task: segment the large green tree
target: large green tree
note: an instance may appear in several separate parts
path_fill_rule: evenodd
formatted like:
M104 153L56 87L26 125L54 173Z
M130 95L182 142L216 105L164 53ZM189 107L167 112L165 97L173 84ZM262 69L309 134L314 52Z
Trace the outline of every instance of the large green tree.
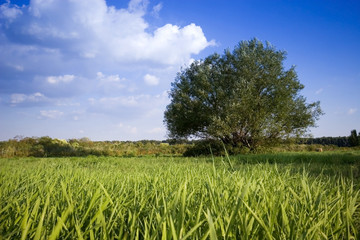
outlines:
M179 72L172 86L170 93L171 102L167 107L164 120L171 138L199 137L203 138L220 139L226 144L239 145L254 149L259 145L290 137L303 135L310 127L314 127L316 121L322 113L319 102L307 103L305 98L298 93L305 87L299 82L294 66L287 70L283 69L286 52L277 50L269 43L264 44L255 38L249 41L242 41L232 51L226 50L223 55L213 54L201 61L196 61L186 68Z

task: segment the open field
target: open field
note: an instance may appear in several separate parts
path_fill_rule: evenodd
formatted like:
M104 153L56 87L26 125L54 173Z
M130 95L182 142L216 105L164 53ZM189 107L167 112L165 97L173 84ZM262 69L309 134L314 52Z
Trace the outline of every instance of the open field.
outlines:
M140 157L132 158L98 157L74 158L34 158L0 159L0 239L359 239L360 225L359 203L360 175L360 152L319 153L293 153L258 155L243 155L229 158L170 158Z

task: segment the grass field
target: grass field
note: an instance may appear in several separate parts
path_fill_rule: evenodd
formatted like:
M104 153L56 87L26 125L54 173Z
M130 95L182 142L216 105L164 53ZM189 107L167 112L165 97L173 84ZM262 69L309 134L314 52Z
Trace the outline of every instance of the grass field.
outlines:
M228 158L164 158L147 157L131 158L94 157L80 158L34 158L0 159L0 239L360 239L359 193L360 185L360 152L339 152L337 153L295 153L256 155L244 155Z

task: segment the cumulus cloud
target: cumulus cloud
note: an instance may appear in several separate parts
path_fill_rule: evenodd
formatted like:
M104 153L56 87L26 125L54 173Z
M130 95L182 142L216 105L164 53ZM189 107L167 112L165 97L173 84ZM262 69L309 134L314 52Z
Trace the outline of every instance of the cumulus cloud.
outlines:
M2 72L0 79L0 88L2 92L28 94L35 92L41 92L52 98L75 96L93 91L98 93L114 95L119 88L131 91L139 90L138 83L145 80L142 76L149 72L156 72L157 78L165 76L160 72L173 71L166 79L171 79L179 67L187 63L193 56L214 43L206 39L201 27L193 23L182 26L169 23L159 27L150 26L146 19L150 2L145 0L134 0L130 1L127 8L117 8L107 5L105 0L93 0L83 1L61 0L44 1L40 0L31 0L29 5L18 6L8 3L0 5L0 68ZM146 77L146 82L153 86L158 85L158 79ZM159 12L163 4L158 4L152 7L152 11ZM129 77L129 72L139 72L138 76L133 74Z
M117 74L111 75L107 75L101 72L97 72L96 76L97 84L98 88L104 92L105 94L118 93L118 90L123 89L126 87L127 78L122 78Z
M131 0L127 9L118 9L107 6L105 0L72 1L68 0L54 0L50 1L32 0L29 6L18 7L13 5L3 4L0 9L3 21L1 28L6 37L12 41L21 44L34 46L42 48L55 49L66 55L71 54L80 58L94 58L98 57L127 62L132 61L150 61L162 64L180 64L189 59L192 54L196 54L205 48L215 43L207 40L200 26L192 24L182 27L170 24L157 28L153 33L148 31L148 24L144 18L149 1L141 0ZM158 4L153 8L153 12L159 12L162 5Z
M159 78L153 75L147 74L144 76L144 80L146 84L151 86L155 86L159 84Z
M8 19L6 20L11 23L12 21L13 20L17 18L18 16L22 14L22 13L21 9L17 6L9 7L10 3L8 2L0 6L0 18Z
M195 55L210 46L214 45L214 41L207 39L201 27L192 22L182 25L166 22L159 26L152 25L149 20L161 17L160 13L167 5L147 0L129 0L127 7L121 8L107 5L105 0L76 1L72 0L30 0L27 5L18 6L8 1L0 6L0 91L1 105L8 108L23 107L22 111L28 116L23 123L33 123L34 112L39 114L38 119L55 119L60 118L63 122L63 132L68 127L70 133L80 130L72 124L76 121L77 125L86 120L81 128L88 134L92 132L94 136L107 133L113 139L119 136L111 130L112 124L97 124L101 122L123 122L124 126L121 131L140 138L154 134L162 138L163 134L158 127L162 124L163 112L169 101L166 91L179 68L191 62ZM40 112L33 107L47 107ZM33 129L40 125L33 124ZM52 127L59 130L58 126Z
M22 104L37 103L44 102L48 101L48 98L44 96L45 95L39 92L36 92L36 93L28 95L24 94L19 94L17 93L11 94L10 99L10 105L12 106L16 106Z
M86 92L91 91L91 89L96 89L97 86L93 86L94 79L84 78L78 75L70 74L64 74L62 75L34 75L33 79L29 79L27 83L29 87L33 88L37 91L41 92L48 97L53 100L62 100L66 98L75 97L80 95Z
M97 78L100 82L104 83L113 82L120 82L124 80L125 79L120 79L119 75L115 74L117 75L109 75L107 76L101 72L97 72Z
M67 83L73 81L75 77L74 75L64 75L62 76L51 76L47 77L47 82L51 84Z

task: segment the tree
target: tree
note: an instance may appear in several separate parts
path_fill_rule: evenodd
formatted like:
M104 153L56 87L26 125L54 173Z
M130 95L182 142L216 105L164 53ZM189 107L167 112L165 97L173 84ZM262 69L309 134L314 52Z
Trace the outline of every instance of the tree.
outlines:
M355 130L356 129L352 130L350 135L349 138L349 145L353 147L354 146L358 146L359 144L359 139L357 135L357 131Z
M316 121L322 113L319 102L307 104L305 98L298 93L304 87L299 81L294 67L284 71L283 61L286 57L286 53L275 49L270 43L264 44L255 38L249 41L241 41L232 52L226 50L223 55L215 54L209 56L202 61L196 61L178 73L170 93L171 102L167 107L164 115L164 122L167 127L170 137L177 138L198 137L208 139L217 139L234 146L241 145L253 149L262 144L269 143L288 137L301 136L307 131L309 127L314 127Z

